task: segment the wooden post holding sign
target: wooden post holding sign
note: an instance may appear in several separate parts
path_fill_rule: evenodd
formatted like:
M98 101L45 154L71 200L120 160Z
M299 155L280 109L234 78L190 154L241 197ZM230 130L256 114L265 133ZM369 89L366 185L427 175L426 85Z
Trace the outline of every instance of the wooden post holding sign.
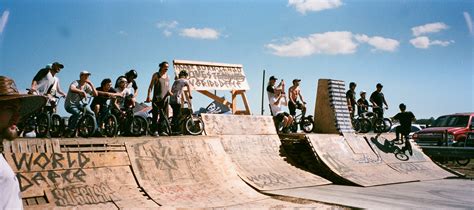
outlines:
M175 74L178 75L180 71L185 70L189 76L188 80L193 89L210 98L229 107L233 114L251 115L250 109L245 92L249 87L248 83L241 64L229 64L208 62L181 60L174 60L173 63ZM232 95L232 101L230 102L210 92L210 90L230 90ZM237 105L237 96L241 96L245 109L246 110L238 110ZM186 99L189 99L189 90L185 90L185 95Z

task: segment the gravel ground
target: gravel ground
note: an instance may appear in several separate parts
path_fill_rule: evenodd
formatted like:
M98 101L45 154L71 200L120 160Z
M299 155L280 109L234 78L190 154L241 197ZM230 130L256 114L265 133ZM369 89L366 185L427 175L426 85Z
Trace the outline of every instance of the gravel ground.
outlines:
M450 169L465 175L467 177L465 178L474 179L474 159L471 159L469 164L465 166L460 166L460 165L455 162L457 161L449 160L448 161L441 163L441 164L449 168Z

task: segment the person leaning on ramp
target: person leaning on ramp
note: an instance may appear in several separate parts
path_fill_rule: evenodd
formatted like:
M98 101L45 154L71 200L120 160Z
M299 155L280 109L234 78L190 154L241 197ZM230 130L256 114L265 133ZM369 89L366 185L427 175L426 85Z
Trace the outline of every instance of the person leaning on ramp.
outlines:
M30 114L40 109L46 102L46 98L42 96L34 95L19 94L14 81L8 77L0 76L0 144L3 144L3 139L11 141L18 136L16 124ZM0 209L22 209L23 207L18 179L2 155L0 155Z

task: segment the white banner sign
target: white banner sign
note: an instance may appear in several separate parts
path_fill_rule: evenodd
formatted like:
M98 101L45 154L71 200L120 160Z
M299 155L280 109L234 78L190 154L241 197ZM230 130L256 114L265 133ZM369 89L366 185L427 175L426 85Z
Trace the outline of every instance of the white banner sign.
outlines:
M242 65L234 64L213 63L207 62L194 61L174 60L173 62L176 75L178 75L180 71L184 70L188 72L189 76L189 81L192 85L194 90L248 90L249 86L244 73Z

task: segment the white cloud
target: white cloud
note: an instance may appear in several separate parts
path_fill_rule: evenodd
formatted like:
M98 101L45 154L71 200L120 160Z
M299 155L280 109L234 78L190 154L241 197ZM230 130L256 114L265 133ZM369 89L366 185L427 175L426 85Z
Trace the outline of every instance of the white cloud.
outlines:
M177 27L179 23L177 21L173 20L174 21L161 21L155 24L158 29L162 29L162 33L167 37L169 37L174 33L171 31Z
M273 54L280 56L291 57L299 57L308 56L314 54L328 54L332 55L341 54L351 54L355 52L357 48L357 44L353 41L351 32L343 31L337 31L333 32L328 32L320 34L315 33L307 37L299 37L288 43L284 44L268 44L264 46L271 50Z
M432 42L428 37L424 36L422 36L410 40L410 42L414 47L422 49L428 49L430 46L437 45L445 47L455 42L453 40L447 41L433 40Z
M178 24L178 22L174 20L175 21L161 21L156 24L156 27L160 29L163 28L167 29L176 28L176 27Z
M435 23L431 23L420 26L413 27L412 29L411 29L414 36L419 36L423 34L431 33L435 33L448 28L449 27L445 24L441 22L437 22Z
M8 21L9 16L9 12L7 9L6 12L5 10L0 18L0 34L2 34L5 28Z
M270 49L272 54L280 56L291 57L300 57L309 56L315 54L327 54L331 55L346 54L352 54L356 52L359 45L359 43L366 43L374 47L373 51L387 51L392 52L399 48L399 43L397 40L376 36L372 37L362 34L354 35L350 32L346 31L336 31L332 32L327 32L319 34L312 34L307 37L298 37L294 39L285 39L284 43L280 44L274 44L274 43L265 45L266 48Z
M180 34L181 36L198 39L218 39L220 35L220 34L217 30L210 28L201 28L201 29L192 27L194 28L187 28L182 30Z
M319 11L323 10L336 8L341 6L343 4L341 0L288 0L288 5L290 6L294 6L298 12L302 14L306 14L307 11Z
M467 12L463 12L464 17L468 28L470 34L473 35L474 35L473 22L469 13Z
M363 34L361 35L357 34L359 35L355 35L355 39L360 42L362 43L366 43L374 47L375 48L371 50L374 51L379 51L377 50L383 51L387 51L392 52L399 48L399 41L393 39L381 37L380 36L368 37L369 36Z
M118 32L120 35L124 36L128 36L128 33L125 31L122 30Z

